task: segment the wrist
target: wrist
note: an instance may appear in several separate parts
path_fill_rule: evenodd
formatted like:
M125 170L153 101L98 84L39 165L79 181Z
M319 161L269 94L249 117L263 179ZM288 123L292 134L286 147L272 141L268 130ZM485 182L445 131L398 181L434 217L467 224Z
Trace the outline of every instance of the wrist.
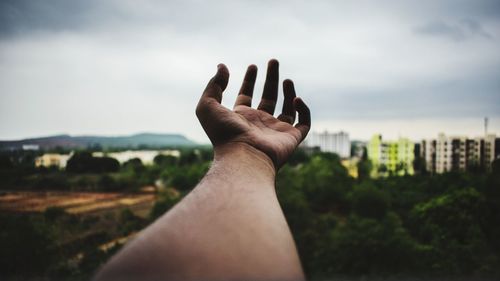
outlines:
M270 180L274 182L276 174L276 169L273 162L270 157L263 152L248 144L243 142L230 142L225 144L214 146L214 160L213 167L222 166L228 166L241 175L247 174L253 177L261 177Z

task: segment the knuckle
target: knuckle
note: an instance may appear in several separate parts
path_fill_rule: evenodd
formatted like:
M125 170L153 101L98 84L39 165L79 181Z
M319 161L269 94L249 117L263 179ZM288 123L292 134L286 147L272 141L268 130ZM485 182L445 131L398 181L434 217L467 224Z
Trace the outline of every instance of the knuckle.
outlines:
M214 103L218 103L215 100L211 99L203 99L201 100L200 100L196 108L195 112L198 118L205 116L210 110Z
M202 102L199 102L196 108L195 112L197 117L199 118L203 116L206 111L205 107Z

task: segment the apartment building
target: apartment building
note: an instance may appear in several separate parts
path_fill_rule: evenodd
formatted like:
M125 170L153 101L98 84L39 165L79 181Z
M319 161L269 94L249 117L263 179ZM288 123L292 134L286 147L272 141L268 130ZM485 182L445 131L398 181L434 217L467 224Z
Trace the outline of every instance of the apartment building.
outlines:
M346 158L350 157L350 143L349 134L345 132L341 131L336 133L329 133L328 130L320 133L314 132L308 136L305 142L305 146L310 147L319 147L320 150L324 152L330 152L338 154L342 158Z
M421 155L425 162L425 170L431 173L442 173L452 171L464 171L478 169L490 171L492 162L500 156L500 139L493 134L488 135L483 137L471 138L464 136L450 136L440 133L437 139L431 139L422 141L421 148L422 146Z
M414 174L413 162L414 160L414 143L406 138L400 138L396 141L390 141L382 140L382 136L380 134L376 134L371 139L367 147L368 158L372 164L371 176L376 177L392 175L403 175L407 174L410 175Z

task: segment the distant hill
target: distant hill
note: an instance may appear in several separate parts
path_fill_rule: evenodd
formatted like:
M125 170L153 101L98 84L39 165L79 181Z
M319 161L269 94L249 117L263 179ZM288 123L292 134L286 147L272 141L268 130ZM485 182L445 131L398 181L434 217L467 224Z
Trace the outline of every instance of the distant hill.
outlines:
M114 148L136 148L141 147L154 148L174 146L196 146L198 144L188 139L184 136L179 134L164 134L142 133L128 136L81 136L59 135L37 138L9 141L0 141L0 149L6 150L21 149L25 146L33 145L37 146L41 149L49 149L58 147L67 148L86 148L91 147Z

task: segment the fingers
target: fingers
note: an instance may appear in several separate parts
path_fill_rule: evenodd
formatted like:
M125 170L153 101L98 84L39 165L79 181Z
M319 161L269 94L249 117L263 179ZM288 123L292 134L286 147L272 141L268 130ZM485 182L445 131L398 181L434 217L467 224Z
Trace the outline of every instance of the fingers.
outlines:
M282 121L287 123L292 124L295 122L295 115L296 117L295 109L293 103L293 101L296 96L294 85L292 80L286 79L283 83L284 100L283 105L282 112L280 116L278 116L278 119Z
M306 104L305 104L301 98L296 97L293 101L295 109L297 110L298 114L299 121L298 122L295 126L301 133L302 140L304 140L308 133L311 125L311 120L310 111Z
M214 77L210 80L205 89L200 100L200 102L207 99L215 99L220 104L222 97L222 93L227 86L229 77L229 72L227 68L224 64L219 64L217 67L217 72Z
M243 105L247 106L251 106L252 97L257 73L257 67L254 65L250 65L247 69L242 85L234 106Z
M279 74L279 62L275 59L271 59L268 64L267 73L263 92L262 99L257 109L267 112L272 115L274 112L276 104L278 92Z

